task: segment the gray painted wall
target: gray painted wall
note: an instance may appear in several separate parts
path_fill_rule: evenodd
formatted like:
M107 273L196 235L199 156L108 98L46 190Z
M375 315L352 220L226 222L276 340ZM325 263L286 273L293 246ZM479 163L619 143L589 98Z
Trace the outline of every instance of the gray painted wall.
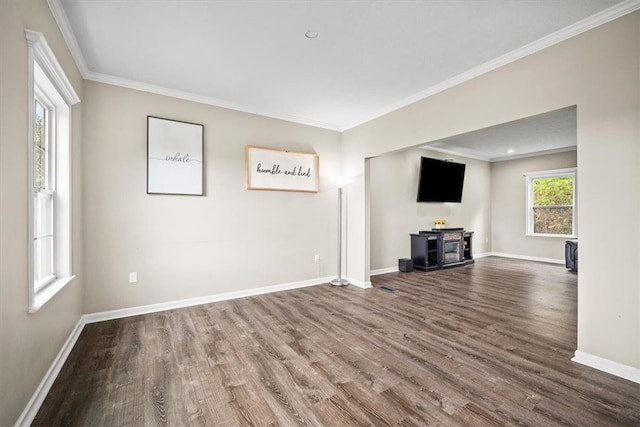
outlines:
M339 172L340 133L94 82L86 82L84 106L84 176L85 260L87 287L84 297L84 310L90 313L212 295L261 287L309 280L336 274L337 218L337 191L328 179ZM204 124L206 196L146 195L146 115ZM246 190L245 185L245 145L250 145L320 154L321 192L315 193ZM138 272L138 282L132 285L128 282L128 272ZM313 262L316 254L320 255L321 263Z
M79 320L82 312L83 275L81 173L83 81L45 1L0 1L0 94L0 349L0 426L14 424ZM72 270L76 277L36 313L28 314L28 255L27 251L28 221L28 194L27 185L28 161L28 52L24 29L29 29L43 34L82 102L71 108L72 225L73 252L72 257Z
M494 163L491 164L491 212L492 243L491 251L495 253L564 261L564 245L567 238L559 237L534 237L525 235L526 193L524 173L573 167L577 167L577 155L576 151L567 152Z
M370 210L371 232L371 270L386 269L398 266L398 258L410 258L410 233L416 233L420 230L428 230L432 228L436 219L445 219L448 227L461 227L474 232L473 254L489 252L487 240L491 232L491 197L490 164L486 162L418 148L412 148L370 159ZM416 203L416 197L421 156L442 159L447 159L466 164L462 203Z
M418 148L411 148L369 159L370 166L371 271L398 267L398 258L410 257L410 233L432 228L436 219L446 219L448 227L461 227L474 232L473 243L473 255L496 253L505 255L560 261L564 260L564 245L566 238L558 237L525 237L525 185L523 173L572 167L577 165L576 151L566 152L491 163ZM462 203L417 203L416 198L420 156L442 159L450 159L467 165Z

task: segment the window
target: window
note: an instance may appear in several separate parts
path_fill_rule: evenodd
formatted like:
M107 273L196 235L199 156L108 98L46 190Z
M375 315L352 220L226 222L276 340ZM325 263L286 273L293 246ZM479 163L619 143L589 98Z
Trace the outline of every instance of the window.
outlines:
M25 30L29 52L29 186L29 312L35 312L61 289L72 280L71 261L71 240L70 107L77 103L79 99L47 44L42 34Z
M54 203L55 195L53 169L54 171L54 148L52 144L54 139L49 134L53 126L50 122L50 111L54 110L51 106L46 107L36 96L34 100L34 112L33 117L34 123L33 154L33 190L34 194L33 209L33 227L34 231L33 242L34 286L36 291L45 286L55 278L55 271L53 263L54 249Z
M534 236L552 236L573 237L577 236L576 229L576 168L563 169L529 173L525 173L526 183L527 205L527 227L526 234Z

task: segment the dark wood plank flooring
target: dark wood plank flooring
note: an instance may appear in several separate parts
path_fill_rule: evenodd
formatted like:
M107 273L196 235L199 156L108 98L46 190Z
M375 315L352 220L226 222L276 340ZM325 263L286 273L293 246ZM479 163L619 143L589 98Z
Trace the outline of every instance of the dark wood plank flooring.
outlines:
M402 426L511 425L640 426L640 385L570 362L576 347L576 276L562 266L499 258L484 258L469 266L432 272L393 273L372 277L374 289L336 288L325 285L85 325L86 326L33 423L37 426L298 426Z

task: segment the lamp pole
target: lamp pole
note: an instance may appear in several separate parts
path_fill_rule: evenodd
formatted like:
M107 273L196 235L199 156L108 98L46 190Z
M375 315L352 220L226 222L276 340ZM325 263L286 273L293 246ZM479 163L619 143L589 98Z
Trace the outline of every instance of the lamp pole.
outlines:
M349 284L349 282L341 277L342 267L341 268L342 254L342 196L342 185L338 184L338 252L338 277L330 282L332 286L345 286Z

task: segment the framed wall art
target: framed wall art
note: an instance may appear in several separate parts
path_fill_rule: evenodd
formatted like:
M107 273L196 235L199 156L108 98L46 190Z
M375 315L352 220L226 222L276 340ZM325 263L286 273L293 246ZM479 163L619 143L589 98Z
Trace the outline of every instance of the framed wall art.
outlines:
M147 194L203 195L203 189L204 125L149 116L147 116Z
M271 190L313 192L319 192L319 156L315 154L294 152L251 146L246 146L246 188L253 190Z

